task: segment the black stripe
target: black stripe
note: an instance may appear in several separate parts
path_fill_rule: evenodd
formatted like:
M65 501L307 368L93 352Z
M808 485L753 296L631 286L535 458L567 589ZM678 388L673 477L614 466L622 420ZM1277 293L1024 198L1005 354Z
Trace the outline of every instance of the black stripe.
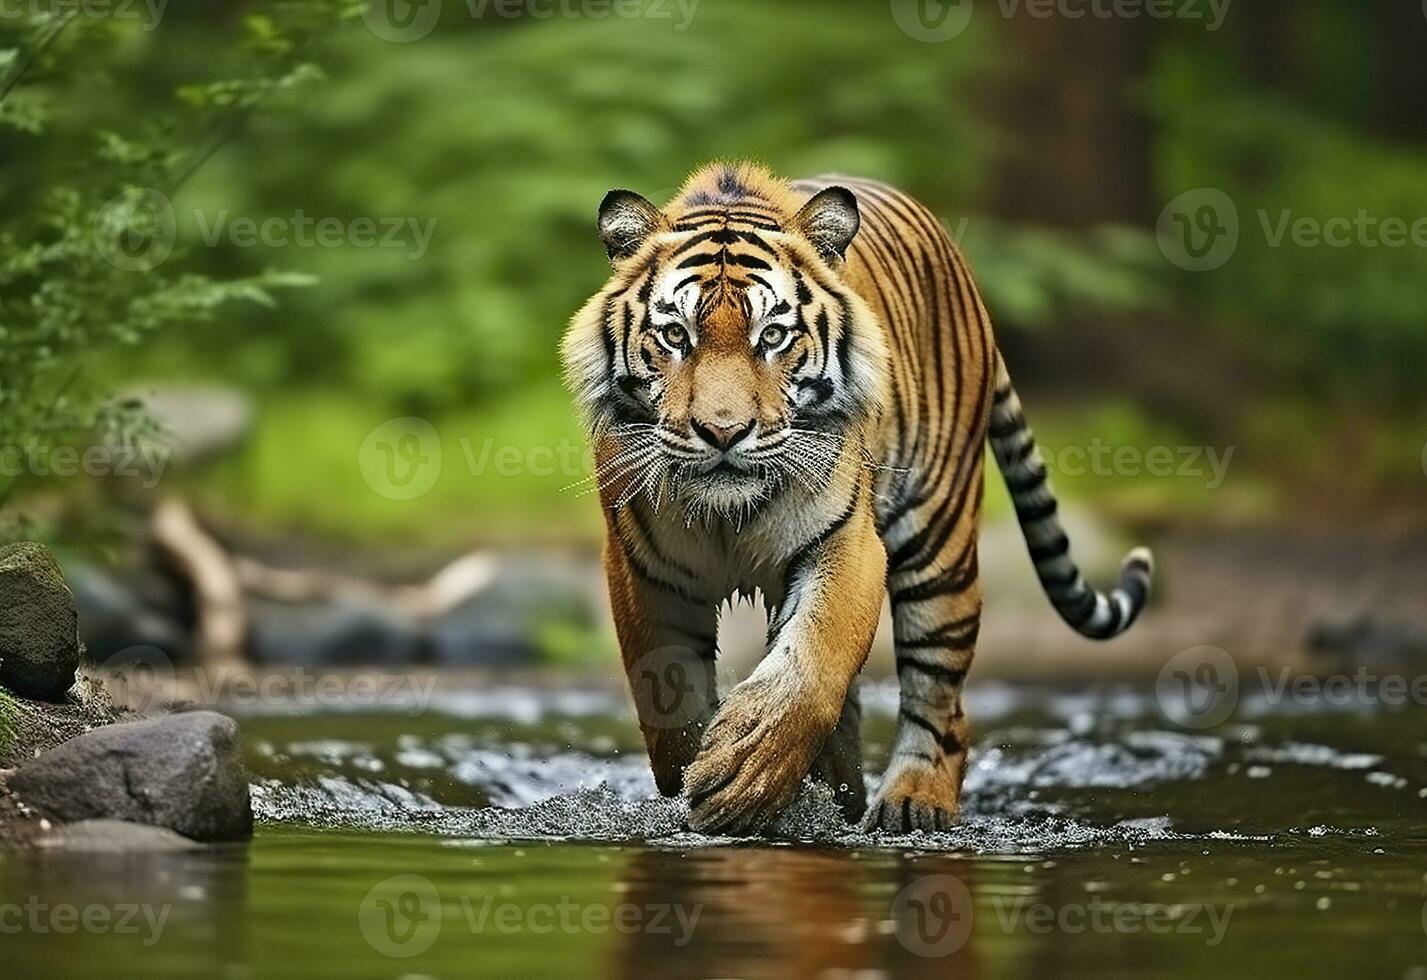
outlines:
M1038 577L1044 589L1050 592L1064 593L1069 590L1079 591L1076 587L1080 574L1078 570L1072 566L1069 570L1061 573L1046 573L1038 572Z
M1003 472L1003 478L1008 490L1014 498L1022 496L1041 487L1048 480L1048 474L1042 465L1027 470L1020 469L1010 473Z
M851 312L845 303L840 321L840 333L836 346L836 354L843 379L846 381L852 378L851 355L851 345L853 326Z
M1029 551L1031 558L1036 565L1055 560L1067 554L1070 548L1070 542L1064 533L1060 533L1047 543L1030 546Z
M844 511L826 528L790 558L784 573L784 602L788 600L794 580L800 576L806 563L810 561L821 548L850 521L855 512L862 495L862 488L860 484L854 491L852 497ZM784 622L791 618L791 613Z
M921 673L948 684L959 685L963 683L967 674L966 670L949 668L906 657L899 656L897 660L898 673L905 668Z
M961 743L954 733L942 733L930 721L910 710L903 708L900 712L901 716L911 723L923 729L933 736L944 753L952 754L961 750Z
M631 503L625 510L632 518L640 535L644 540L654 558L659 562L672 568L689 579L697 581L699 577L697 573L686 565L666 556L658 546L652 531L636 501Z
M1033 524L1055 516L1058 511L1058 503L1053 497L1039 503L1028 503L1016 502L1015 507L1018 518L1022 525Z
M699 602L699 598L686 589L676 583L671 582L656 575L641 562L628 541L621 538L621 549L631 569L642 579L651 585L676 596L688 602L694 603Z
M760 270L771 271L772 267L767 261L756 256L743 254L733 254L728 257L727 261L732 264L745 268L759 269Z
M980 570L974 547L971 551L971 559L964 567L956 566L944 570L926 581L894 591L890 600L895 604L924 601L949 595L959 594L966 591L976 582Z
M1025 418L1019 414L1008 416L1002 416L994 418L989 429L989 434L992 439L997 441L1004 440L1026 428Z
M676 266L675 270L715 264L720 258L719 253L701 253L701 254L690 256Z
M1036 440L1027 433L1027 438L1018 447L1001 457L1001 465L1013 468L1018 468L1036 451Z
M710 241L716 242L720 244L727 244L730 240L728 233L722 227L714 230L699 233L681 244L670 253L669 259L676 258Z

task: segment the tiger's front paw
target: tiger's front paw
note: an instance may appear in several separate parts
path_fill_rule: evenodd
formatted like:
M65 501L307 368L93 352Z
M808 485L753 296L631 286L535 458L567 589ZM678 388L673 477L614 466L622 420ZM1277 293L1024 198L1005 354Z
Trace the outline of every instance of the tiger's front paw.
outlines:
M689 826L703 833L752 834L769 827L795 797L816 753L833 725L824 712L775 695L772 684L749 680L732 691L706 731L699 754L685 774L685 789L690 805Z
M881 830L894 833L909 833L913 831L937 832L952 829L959 812L960 785L941 768L908 767L889 772L863 819L863 829L869 831Z

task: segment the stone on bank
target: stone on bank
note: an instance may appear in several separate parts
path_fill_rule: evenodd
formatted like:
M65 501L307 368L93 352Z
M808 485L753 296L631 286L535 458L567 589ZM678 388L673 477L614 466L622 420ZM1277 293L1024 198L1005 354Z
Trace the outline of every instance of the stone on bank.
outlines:
M252 836L253 819L247 774L241 758L238 728L230 718L210 711L195 711L101 727L65 742L27 763L9 779L9 789L23 805L52 820L67 822L108 819L165 828L192 840L212 843L247 840Z
M42 544L23 542L0 548L0 686L18 697L55 703L62 701L74 682L80 659L76 603L53 556Z

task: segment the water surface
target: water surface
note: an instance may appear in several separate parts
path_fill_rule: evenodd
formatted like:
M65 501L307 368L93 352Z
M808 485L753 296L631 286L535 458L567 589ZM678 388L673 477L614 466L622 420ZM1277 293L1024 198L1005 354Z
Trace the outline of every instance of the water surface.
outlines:
M1427 979L1427 734L1415 712L1242 704L1234 719L1209 731L1182 730L1162 718L1150 693L1124 689L1066 691L983 684L971 699L978 732L962 824L946 835L867 836L842 823L825 794L809 789L767 840L710 839L685 830L682 804L657 797L621 698L604 693L505 688L439 698L428 711L262 713L244 717L260 828L252 845L202 853L101 859L53 854L6 858L0 868L4 957L12 976L268 977L667 976L1261 977L1282 975ZM869 705L869 759L874 773L885 761L892 709ZM62 907L109 910L111 925L63 931Z

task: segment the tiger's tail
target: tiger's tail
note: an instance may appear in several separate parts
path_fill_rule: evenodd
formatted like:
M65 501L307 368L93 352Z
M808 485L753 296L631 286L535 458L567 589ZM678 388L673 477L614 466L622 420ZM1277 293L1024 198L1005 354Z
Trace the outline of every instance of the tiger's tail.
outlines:
M1057 515L1058 504L1050 486L1045 462L1024 416L1020 401L1000 355L989 432L990 442L1016 510L1041 585L1062 619L1084 636L1099 640L1111 639L1127 630L1140 614L1150 595L1154 561L1149 548L1134 548L1123 561L1116 587L1107 595L1091 587L1070 556L1070 542Z

